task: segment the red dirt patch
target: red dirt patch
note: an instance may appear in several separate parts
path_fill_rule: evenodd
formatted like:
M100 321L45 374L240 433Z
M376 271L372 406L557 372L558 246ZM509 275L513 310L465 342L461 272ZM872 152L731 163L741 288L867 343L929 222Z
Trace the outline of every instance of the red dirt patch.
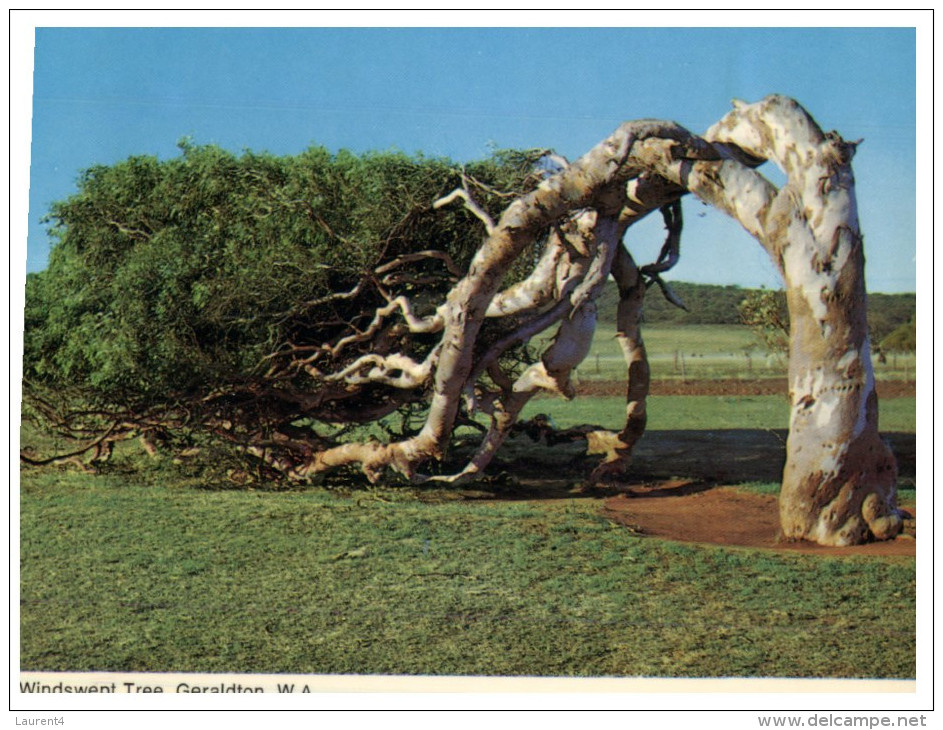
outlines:
M652 380L650 392L653 396L672 395L709 395L732 396L781 395L785 397L788 392L787 380L783 378L766 378L751 380ZM579 395L592 396L621 396L625 394L626 385L624 381L603 381L583 380L577 389ZM914 397L916 393L916 383L911 381L888 381L877 381L877 390L879 398Z
M561 443L549 446L543 441L535 442L524 434L511 438L492 464L492 477L482 482L479 489L460 491L461 496L471 499L562 499L576 495L601 500L603 515L640 534L678 541L817 554L823 556L843 555L912 557L916 554L915 519L907 520L905 534L896 540L846 548L828 548L809 543L780 541L777 497L727 485L755 483L778 483L782 479L787 431L768 429L648 430L636 445L629 474L624 482L599 487L579 486L597 463L596 457L586 457L583 442ZM882 433L896 456L901 487L914 484L916 469L916 445L914 433ZM904 503L903 508L914 515L913 505ZM458 457L456 468L465 461Z
M676 541L768 549L777 551L812 553L824 556L916 556L915 509L907 510L913 519L907 519L905 533L895 540L842 548L829 548L805 542L786 542L780 540L776 497L748 492L729 487L716 487L692 481L665 481L652 486L633 486L625 492L604 501L603 514L610 519L638 533Z

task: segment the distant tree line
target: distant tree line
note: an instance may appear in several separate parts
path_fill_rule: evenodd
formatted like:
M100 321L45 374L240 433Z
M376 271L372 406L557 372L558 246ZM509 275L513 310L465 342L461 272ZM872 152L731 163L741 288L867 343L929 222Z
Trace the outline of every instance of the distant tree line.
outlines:
M672 282L671 288L688 309L674 306L656 291L650 291L646 298L643 318L645 323L686 325L709 324L751 324L744 321L744 303L752 307L755 315L782 313L782 323L788 325L784 292L777 290L752 289L735 285L719 285ZM889 351L908 352L915 348L916 295L912 293L893 294L868 293L869 329L873 345L882 346ZM609 322L614 321L618 293L613 283L606 290L600 300L600 319ZM764 291L767 299L764 307Z

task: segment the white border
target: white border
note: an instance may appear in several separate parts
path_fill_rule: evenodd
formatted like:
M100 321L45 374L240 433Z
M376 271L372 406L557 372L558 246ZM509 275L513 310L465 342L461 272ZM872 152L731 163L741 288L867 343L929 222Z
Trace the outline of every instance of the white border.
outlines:
M84 11L31 9L10 11L10 59L17 78L11 78L10 178L11 236L10 307L17 323L23 306L22 289L27 231L29 156L33 30L41 26L272 27L294 25L366 27L556 26L739 27L819 27L833 25L845 27L916 27L918 56L918 141L930 137L931 101L932 27L927 10L782 11L734 10L632 11L534 11L530 12L425 10L317 11L228 10L224 11L134 10ZM793 684L791 690L750 684L754 680L615 680L589 692L579 681L565 687L556 680L529 680L517 685L514 680L480 680L507 684L498 696L475 680L459 680L468 690L458 688L450 678L331 678L316 701L300 696L226 697L170 698L115 696L110 707L117 709L231 709L235 708L302 709L426 708L483 709L487 708L653 710L677 706L659 689L636 682L670 682L672 693L698 693L684 699L685 704L703 710L782 711L783 705L810 710L884 711L891 704L896 712L923 710L931 706L933 673L932 618L929 614L934 561L922 550L918 562L918 638L917 682L905 684L917 691L895 696L891 703L879 688L869 687L862 696L852 680L816 686L830 691L809 693L807 686ZM918 299L922 344L932 330L932 267L927 264L926 246L932 244L930 166L918 153ZM928 398L918 402L917 448L921 455L932 453L932 407ZM42 696L45 709L102 709L102 698ZM12 707L30 707L37 696L19 694L17 657L11 656L9 684ZM671 711L685 726L730 727L730 719ZM932 536L932 489L921 492L921 533ZM11 433L16 428L12 414L19 413L19 366L11 366ZM21 340L15 327L10 334L10 363L21 363ZM95 727L120 726L128 721L119 714L95 717ZM927 458L918 461L917 480L925 486L933 483ZM18 513L10 514L10 550L18 547ZM10 458L10 488L17 505L18 463ZM921 347L921 390L929 385L925 347ZM675 728L663 710L654 716L655 724ZM11 581L11 606L18 603L16 580ZM11 646L20 645L14 620ZM757 727L755 717L744 717L744 726ZM370 701L353 692L374 693ZM442 695L417 695L431 690ZM131 721L141 724L139 714Z

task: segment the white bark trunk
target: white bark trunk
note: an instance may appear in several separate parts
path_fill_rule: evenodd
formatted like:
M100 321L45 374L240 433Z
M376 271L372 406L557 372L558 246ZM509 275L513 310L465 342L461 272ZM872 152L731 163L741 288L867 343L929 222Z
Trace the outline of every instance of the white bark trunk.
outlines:
M527 401L539 388L571 397L570 372L587 354L595 324L595 300L611 270L619 286L618 334L628 368L627 417L623 432L595 438L607 455L593 479L621 474L646 423L649 369L638 325L647 277L656 277L677 258L677 240L669 240L661 262L641 270L618 243L627 226L689 191L734 217L764 246L785 278L792 325L790 371L792 413L781 502L784 535L834 545L894 537L902 525L895 498L895 461L878 436L876 398L867 335L862 249L850 161L855 148L834 133L824 134L797 102L775 95L755 104L739 104L701 139L672 123L648 120L624 124L589 153L508 206L497 222L492 220L463 188L437 202L441 206L459 199L484 223L487 235L468 269L433 315L418 317L407 298L390 298L367 330L323 350L335 355L345 346L364 342L398 312L412 334L442 334L437 345L421 364L401 353L366 355L330 377L333 384L381 383L396 388L431 388L431 409L417 436L394 444L348 444L323 451L292 471L302 477L344 464L359 463L371 479L377 479L388 466L414 479L422 462L443 457L462 402L486 404L493 422L476 456L454 480L481 472L492 458ZM511 384L496 369L497 358L508 348L557 322L561 322L556 338L540 360ZM529 278L502 291L504 275L524 249L543 236L548 244ZM516 324L487 348L475 346L486 320L504 317ZM769 159L784 169L789 182L779 190L752 168ZM490 371L499 390L475 393L481 375Z
M605 454L603 461L592 473L591 481L596 482L621 477L628 469L634 447L643 434L647 423L647 398L650 386L650 369L640 327L640 323L646 287L639 270L631 256L625 249L621 249L611 272L618 286L620 297L617 312L617 339L623 352L627 370L626 422L622 432L601 439L601 434L597 434L597 443L590 446L596 452Z
M844 142L836 133L824 134L804 109L791 99L773 96L753 105L739 104L705 136L732 156L722 163L656 163L660 170L702 198L731 214L764 245L785 278L791 324L789 377L792 412L780 506L782 529L786 538L811 540L826 545L845 545L897 536L903 523L896 502L896 461L878 434L877 399L867 334L864 262L851 166L855 145ZM780 190L735 159L741 152L776 163L788 176L788 183Z

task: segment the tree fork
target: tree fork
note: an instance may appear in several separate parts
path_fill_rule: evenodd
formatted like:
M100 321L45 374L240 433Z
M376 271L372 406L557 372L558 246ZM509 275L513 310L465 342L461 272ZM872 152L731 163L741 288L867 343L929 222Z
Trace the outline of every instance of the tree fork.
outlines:
M429 414L421 432L412 438L385 446L380 457L374 445L364 444L360 450L348 444L343 448L343 464L361 462L371 479L376 479L376 465L386 458L388 465L410 478L415 478L417 466L430 459L441 460L444 456L462 397L474 368L474 343L507 271L522 251L549 227L576 211L591 206L602 216L619 216L626 204L626 183L642 171L630 156L637 141L659 136L671 138L693 158L716 156L709 146L674 124L655 120L642 120L623 124L610 136L564 170L540 183L536 189L512 202L493 226L488 224L488 234L473 258L466 275L448 294L443 311L444 323L440 354L435 373ZM331 461L336 450L331 448Z

